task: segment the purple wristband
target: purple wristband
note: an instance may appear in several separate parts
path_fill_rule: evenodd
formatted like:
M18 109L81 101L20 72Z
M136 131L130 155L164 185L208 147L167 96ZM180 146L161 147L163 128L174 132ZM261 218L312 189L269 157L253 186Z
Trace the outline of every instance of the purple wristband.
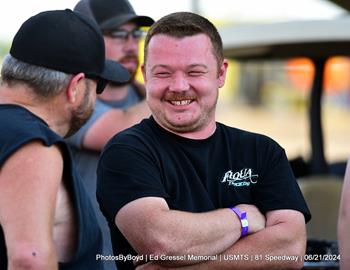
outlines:
M243 237L248 234L248 226L247 213L243 211L240 211L238 208L234 207L229 208L239 217L241 223L242 229L241 233L241 237Z

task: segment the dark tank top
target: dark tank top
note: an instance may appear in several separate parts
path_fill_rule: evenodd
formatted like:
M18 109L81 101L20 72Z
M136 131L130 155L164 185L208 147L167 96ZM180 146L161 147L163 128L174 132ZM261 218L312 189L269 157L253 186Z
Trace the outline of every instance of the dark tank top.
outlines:
M59 135L52 131L44 121L33 114L25 108L15 105L5 104L7 105L0 105L0 169L9 156L22 146L27 143L34 140L41 140L45 146L58 145L62 152L64 163L64 174L65 184L72 199L74 206L75 214L77 222L77 247L76 252L71 261L67 263L59 263L59 269L64 270L96 270L102 269L101 261L96 260L96 255L102 253L102 239L100 230L90 201L81 181L76 172L69 147ZM0 223L0 269L7 269L7 258L6 245L2 228Z

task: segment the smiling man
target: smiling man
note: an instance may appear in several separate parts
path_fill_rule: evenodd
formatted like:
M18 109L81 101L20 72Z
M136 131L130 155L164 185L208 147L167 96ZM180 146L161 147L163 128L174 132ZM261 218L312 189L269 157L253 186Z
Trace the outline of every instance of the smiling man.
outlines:
M224 85L228 62L223 58L222 42L217 30L207 19L192 13L180 12L165 16L152 26L145 40L145 60L142 69L146 87L148 104L152 112L152 117L116 136L108 143L101 157L98 169L98 186L97 193L101 207L111 226L115 254L125 256L139 254L142 261L117 260L118 269L155 269L171 268L192 269L292 269L302 268L306 242L305 221L310 220L310 214L296 182L283 149L270 138L223 125L214 121L219 89ZM292 256L298 260L267 260L272 257ZM236 260L225 259L237 254L241 256Z

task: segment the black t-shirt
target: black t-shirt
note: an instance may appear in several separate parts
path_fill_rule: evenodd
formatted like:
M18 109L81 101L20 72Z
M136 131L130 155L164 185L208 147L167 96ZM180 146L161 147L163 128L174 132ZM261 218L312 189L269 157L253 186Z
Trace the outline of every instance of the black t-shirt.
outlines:
M304 215L307 222L310 218L310 214L293 174L284 151L276 142L265 136L240 130L217 123L215 133L207 139L201 140L196 140L180 137L161 128L152 117L112 138L103 151L97 171L98 179L97 195L102 209L110 224L114 251L115 255L120 254L136 254L132 248L114 224L115 215L126 204L138 198L150 196L164 198L171 209L193 212L204 212L222 208L232 207L243 203L256 205L264 213L271 210L282 209L292 209L301 211ZM117 260L118 269L132 269L132 262L128 261L126 263Z
M0 168L13 153L28 142L35 140L41 140L45 146L58 145L62 152L64 164L64 178L66 186L72 198L74 205L75 214L78 226L77 231L77 245L76 252L71 261L67 263L59 263L59 270L84 270L89 269L98 270L102 269L102 262L96 259L96 255L102 253L102 237L92 205L80 179L77 175L72 159L71 152L67 145L60 136L52 131L45 122L24 108L16 105L0 105ZM7 254L6 245L2 229L0 223L0 270L7 269Z

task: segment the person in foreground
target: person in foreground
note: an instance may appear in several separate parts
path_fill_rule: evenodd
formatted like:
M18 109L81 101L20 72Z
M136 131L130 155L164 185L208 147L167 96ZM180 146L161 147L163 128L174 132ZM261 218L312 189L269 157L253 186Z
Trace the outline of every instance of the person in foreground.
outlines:
M350 223L350 159L348 159L344 180L341 197L339 214L338 227L338 238L340 258L340 269L343 270L350 269L350 233L349 229Z
M0 99L0 269L16 270L21 269L49 270L60 269L101 269L101 262L96 260L96 255L102 252L102 243L101 234L89 199L80 180L77 176L70 151L63 138L72 134L88 119L92 112L97 93L101 93L108 81L123 83L129 79L129 74L123 67L114 62L105 60L105 50L102 35L93 21L67 9L41 12L24 22L14 37L9 53L4 59L1 72Z
M142 68L147 94L147 101L153 115L139 124L113 137L104 148L98 167L98 178L97 195L103 212L113 227L111 234L115 255L120 256L116 261L118 269L152 269L175 268L188 269L298 269L302 267L306 244L305 222L310 219L309 211L294 177L283 149L270 138L223 125L214 120L219 88L224 85L228 63L223 56L222 42L216 28L205 18L192 13L180 12L163 17L150 28L145 41L144 63ZM128 254L140 256L129 260ZM270 256L276 256L273 261Z

